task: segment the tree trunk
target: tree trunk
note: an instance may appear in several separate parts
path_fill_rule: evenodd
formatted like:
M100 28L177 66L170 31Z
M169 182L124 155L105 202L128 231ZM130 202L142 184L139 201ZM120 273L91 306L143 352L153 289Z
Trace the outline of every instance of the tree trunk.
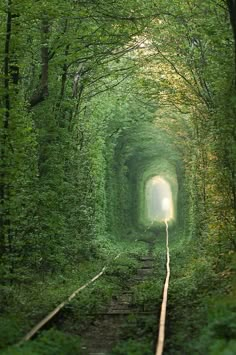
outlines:
M5 203L7 198L8 192L6 171L7 165L6 163L7 159L8 130L10 117L10 110L11 106L10 99L10 47L12 27L12 19L11 6L12 2L9 0L7 4L6 21L6 31L4 51L4 102L5 112L3 116L3 125L2 123L3 131L1 137L1 161L0 184L0 204L1 208L0 215L0 242L1 254L3 254L5 250L6 246L6 235L8 232L8 218L6 215Z
M30 100L30 108L32 108L38 104L46 99L48 95L48 83L49 51L48 42L49 32L50 26L49 28L49 23L47 18L42 19L41 36L41 42L42 40L41 49L41 76L40 83L36 91L33 95Z
M228 9L230 18L230 22L232 27L234 40L234 72L235 70L234 77L234 85L236 89L236 0L227 0Z

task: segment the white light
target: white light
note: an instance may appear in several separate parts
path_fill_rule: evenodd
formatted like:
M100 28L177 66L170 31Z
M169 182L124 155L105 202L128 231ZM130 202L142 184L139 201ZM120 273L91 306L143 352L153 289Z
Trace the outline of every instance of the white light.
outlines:
M162 201L162 210L165 211L169 211L170 209L170 202L169 198L164 198Z
M146 196L147 216L149 220L153 222L156 221L162 221L166 220L168 221L174 218L173 204L172 193L170 185L165 179L159 176L154 176L147 182L146 187Z

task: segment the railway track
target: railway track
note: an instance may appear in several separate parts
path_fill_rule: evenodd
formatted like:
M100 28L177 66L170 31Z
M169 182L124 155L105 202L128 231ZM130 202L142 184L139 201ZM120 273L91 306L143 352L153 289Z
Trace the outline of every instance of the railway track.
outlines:
M166 230L166 277L163 292L163 296L161 310L159 325L159 329L158 338L156 349L156 355L163 355L165 337L165 333L166 315L167 304L170 273L170 264L169 243L168 222L169 221L165 220Z
M150 319L156 318L155 311L154 309L140 309L135 303L133 297L132 288L147 279L152 275L154 264L154 257L149 253L148 255L140 257L139 262L139 267L136 274L131 281L130 287L124 290L118 298L112 300L106 311L101 314L96 314L96 321L81 334L83 341L83 351L81 355L107 355L111 353L113 348L122 341L126 340L127 336L125 328L129 319L132 317L133 323L138 324L146 322ZM150 346L152 352L155 343Z
M155 331L152 335L153 340L149 345L148 351L153 354L162 355L164 347L165 331L165 324L167 301L168 286L170 277L168 235L168 222L165 220L166 230L166 278L163 291L163 297L159 325L158 329L158 320L157 314L159 305L149 308L145 307L145 309L136 304L134 299L133 290L136 286L152 277L155 264L155 260L153 255L151 245L147 254L139 257L137 270L135 275L131 278L130 283L122 292L119 296L113 297L107 308L101 313L87 315L88 319L88 326L78 334L82 340L82 349L80 355L107 355L111 354L113 348L122 341L128 339L127 330L127 324L130 324L130 319L132 319L134 324L133 329L135 328L135 324L146 324L150 323L154 324ZM104 266L102 270L84 285L79 288L63 302L59 305L26 334L19 345L29 340L33 337L42 329L74 298L82 291L104 275L108 266ZM118 259L120 255L119 253L114 259ZM156 328L160 334L157 335ZM91 318L94 319L91 323Z

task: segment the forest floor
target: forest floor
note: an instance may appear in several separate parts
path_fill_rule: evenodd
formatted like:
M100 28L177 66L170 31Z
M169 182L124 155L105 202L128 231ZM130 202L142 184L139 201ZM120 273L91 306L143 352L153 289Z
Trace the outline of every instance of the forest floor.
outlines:
M96 315L96 320L85 329L85 331L80 334L83 340L83 355L100 355L111 354L113 349L119 344L127 339L127 324L131 322L137 327L138 324L152 322L154 326L152 332L155 333L155 327L157 330L157 321L157 311L156 307L139 307L135 302L133 290L143 282L148 280L152 274L154 265L153 266L154 259L150 253L146 256L139 257L139 264L136 274L131 279L129 284L118 297L114 296L111 302L105 312ZM155 346L155 335L153 334L153 339L150 338L149 348L146 348L146 353L152 353ZM140 329L135 328L135 335L140 332Z
M114 350L114 354L120 354L119 348L123 346L139 348L143 346L149 350L147 354L152 354L153 338L156 333L157 309L151 314L144 314L149 312L149 306L159 301L161 293L163 278L157 276L157 272L160 273L162 261L157 263L156 255L150 258L147 243L141 242L135 243L131 242L115 248L106 260L102 259L96 263L92 260L79 266L80 271L63 275L63 281L59 277L36 282L33 288L27 287L25 290L21 289L3 313L0 320L5 331L1 333L1 354L38 354L89 354L82 349L86 346L92 352L94 348L98 348L98 344L107 332L103 331L105 324L112 334L108 347L109 351L119 341L119 347ZM35 324L64 299L70 295L70 290L74 291L77 285L85 283L104 266L104 262L107 267L105 274L98 280L87 288L75 299L66 305L62 311L32 340L20 346L15 345ZM118 259L114 260L114 255L125 250ZM87 340L93 338L93 342L89 346ZM140 354L146 354L142 349ZM155 281L160 278L160 282Z
M161 233L150 252L146 242L126 243L112 251L107 258L87 261L72 273L65 273L62 280L58 277L35 282L34 287L19 290L15 297L8 300L8 305L0 318L0 342L2 355L93 355L103 354L116 355L153 355L158 331L158 321L165 275L165 240ZM235 305L235 298L230 297L228 288L230 275L222 275L213 270L214 259L202 253L198 258L198 246L190 242L180 242L178 238L179 234L170 232L171 277L168 300L165 354L176 355L189 354L230 355L235 353L235 322L236 318ZM75 290L77 286L82 285L99 272L104 265L108 265L106 271L102 277L81 292L72 302L68 303L58 315L33 339L20 346L14 346L36 323ZM115 261L114 256L125 250ZM226 347L233 351L228 353L223 351Z

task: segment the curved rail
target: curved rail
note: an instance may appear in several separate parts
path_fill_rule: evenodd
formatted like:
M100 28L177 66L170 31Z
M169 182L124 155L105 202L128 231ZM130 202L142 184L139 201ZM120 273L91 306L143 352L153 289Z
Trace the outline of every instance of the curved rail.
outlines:
M165 331L166 313L168 292L170 273L170 261L168 239L169 239L168 232L168 223L165 219L166 231L166 256L167 254L166 263L166 276L163 293L163 298L161 308L161 312L159 326L159 331L157 344L156 349L156 355L161 355L163 354L165 335ZM66 300L61 303L30 330L22 339L18 344L19 345L29 340L46 324L67 304L78 295L77 294L86 288L93 283L103 275L107 268L107 266L104 266L101 271L86 283L74 291ZM119 253L113 260L118 259L122 253Z
M162 355L163 353L165 336L165 332L166 312L167 304L168 292L170 273L170 264L169 245L168 224L167 220L165 220L166 230L166 276L163 293L163 298L162 302L160 319L159 326L159 331L157 344L156 351L156 355Z
M68 303L77 296L77 294L94 282L103 275L107 268L107 266L104 266L100 272L90 280L82 286L80 287L71 294L66 300L61 303L37 324L26 334L18 344L19 345L29 340L47 323ZM120 252L113 260L115 260L119 258L121 254Z

